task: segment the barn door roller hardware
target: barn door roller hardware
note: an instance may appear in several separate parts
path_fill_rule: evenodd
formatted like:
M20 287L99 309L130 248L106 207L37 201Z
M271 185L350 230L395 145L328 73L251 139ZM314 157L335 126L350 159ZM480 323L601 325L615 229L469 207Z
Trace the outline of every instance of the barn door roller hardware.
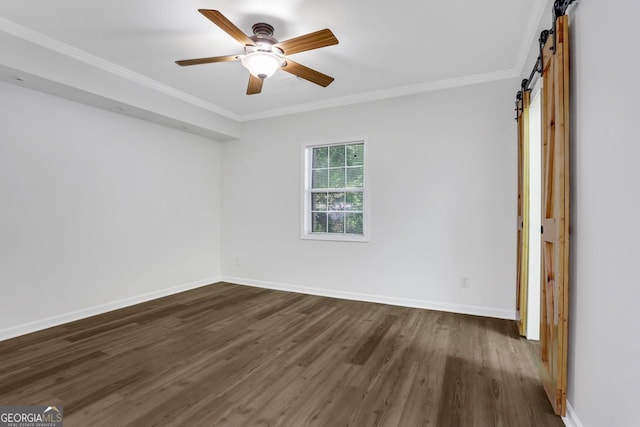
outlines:
M516 120L518 119L519 111L519 103L522 98L524 92L530 90L529 84L530 85L536 72L542 73L543 63L543 57L542 53L545 45L549 37L553 37L553 42L550 50L555 54L556 48L556 22L558 17L565 15L568 8L575 0L558 0L554 2L553 9L553 18L551 30L545 30L541 32L539 40L539 48L540 52L538 57L529 76L529 78L522 81L521 88L516 95Z

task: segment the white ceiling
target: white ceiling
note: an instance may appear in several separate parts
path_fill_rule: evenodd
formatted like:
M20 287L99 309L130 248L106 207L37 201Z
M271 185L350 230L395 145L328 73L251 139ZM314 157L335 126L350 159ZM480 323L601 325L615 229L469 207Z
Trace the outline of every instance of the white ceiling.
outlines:
M367 0L134 0L87 1L83 0L1 0L0 5L0 31L16 27L23 33L27 31L32 42L34 38L78 49L130 71L191 101L195 100L222 115L239 121L335 104L362 101L437 87L443 82L459 83L517 76L546 1L542 0L397 0L393 2ZM266 81L261 95L245 96L248 72L237 62L178 67L174 60L242 53L242 47L232 38L196 11L200 8L218 9L247 34L251 34L251 24L262 21L275 26L275 37L282 40L330 27L340 44L294 55L296 61L335 77L335 81L325 89L281 71ZM50 66L43 58L42 67Z

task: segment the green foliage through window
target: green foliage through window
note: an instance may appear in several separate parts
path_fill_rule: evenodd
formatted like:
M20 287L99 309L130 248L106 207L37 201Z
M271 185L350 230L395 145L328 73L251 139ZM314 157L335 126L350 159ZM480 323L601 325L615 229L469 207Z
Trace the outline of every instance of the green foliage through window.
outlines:
M330 233L364 235L364 142L355 143L312 147L311 159L311 186L310 197L311 233Z

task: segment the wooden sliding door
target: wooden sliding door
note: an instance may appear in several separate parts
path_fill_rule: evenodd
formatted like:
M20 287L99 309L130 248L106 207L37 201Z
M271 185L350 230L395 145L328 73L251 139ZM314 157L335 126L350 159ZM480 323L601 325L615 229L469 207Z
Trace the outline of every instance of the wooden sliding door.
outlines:
M542 102L542 207L541 270L541 310L540 347L541 355L540 374L546 392L557 414L565 416L566 410L567 357L568 335L569 214L569 41L567 16L562 16L556 19L555 33L549 36L543 49L542 58L543 71Z
M519 333L524 336L526 332L527 312L529 253L529 226L530 222L529 213L529 152L530 148L529 133L529 115L530 91L523 91L519 100L517 108L518 114L518 199L517 267L517 298L516 302L519 320Z

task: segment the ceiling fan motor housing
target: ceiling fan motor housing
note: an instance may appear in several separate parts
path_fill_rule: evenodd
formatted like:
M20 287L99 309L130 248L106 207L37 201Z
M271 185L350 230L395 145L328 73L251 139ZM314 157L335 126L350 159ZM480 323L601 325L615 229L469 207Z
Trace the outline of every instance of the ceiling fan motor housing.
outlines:
M255 46L246 46L247 52L258 51L273 52L282 56L283 52L280 48L273 48L274 44L278 43L277 39L273 37L274 27L266 23L257 23L252 26L252 28L254 35L248 37L255 42Z
M252 26L252 28L254 35L265 35L272 36L274 32L274 27L269 24L265 23L257 23Z

